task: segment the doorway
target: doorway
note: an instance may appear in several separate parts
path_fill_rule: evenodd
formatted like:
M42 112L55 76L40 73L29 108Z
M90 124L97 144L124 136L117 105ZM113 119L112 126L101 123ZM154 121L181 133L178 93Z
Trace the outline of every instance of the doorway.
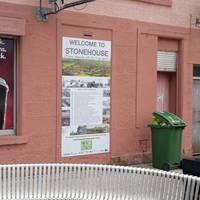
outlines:
M176 72L159 72L158 70L157 75L157 111L168 111L174 113L176 112L176 76Z
M162 46L163 42L163 40L160 40L159 45L161 49L158 50L157 55L157 95L156 110L162 112L162 111L166 111L174 113L176 113L176 91L177 83L176 85L177 63L177 57L178 53L177 53L178 47L178 43L177 42L173 43L177 48L175 49L170 50L165 47L169 47L171 43L165 42L164 44L166 45Z
M200 64L198 65L194 65L193 68L193 99L192 104L193 102L192 111L192 143L193 153L196 154L200 154L200 118Z

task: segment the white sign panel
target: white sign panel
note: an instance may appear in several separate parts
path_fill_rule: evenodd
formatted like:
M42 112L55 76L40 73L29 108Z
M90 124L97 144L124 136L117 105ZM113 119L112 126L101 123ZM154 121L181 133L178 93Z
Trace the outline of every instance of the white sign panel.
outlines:
M89 40L77 38L63 37L62 56L62 148L62 157L84 155L102 153L107 153L110 149L110 132L109 134L110 126L110 74L111 52L111 41Z
M62 52L63 58L74 59L78 59L82 60L83 59L90 60L109 61L111 60L111 42L109 41L96 40L92 40L76 38L68 37L64 37L63 40Z

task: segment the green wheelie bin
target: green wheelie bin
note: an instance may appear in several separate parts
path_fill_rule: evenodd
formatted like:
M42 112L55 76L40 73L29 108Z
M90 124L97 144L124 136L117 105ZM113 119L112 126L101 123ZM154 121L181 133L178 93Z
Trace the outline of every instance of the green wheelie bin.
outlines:
M186 127L186 123L181 119L177 116L172 113L168 112L154 112L153 115L153 120L151 126L150 124L151 129L152 143L152 159L153 167L155 168L162 169L168 171L173 168L177 168L180 166L181 156L182 133L182 132L185 127Z

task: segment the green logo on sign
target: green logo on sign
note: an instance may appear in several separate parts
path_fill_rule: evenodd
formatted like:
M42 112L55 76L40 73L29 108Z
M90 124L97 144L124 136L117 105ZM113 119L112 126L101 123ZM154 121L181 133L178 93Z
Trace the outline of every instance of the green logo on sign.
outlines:
M85 140L87 141L81 141L81 150L92 150L92 141L91 141Z

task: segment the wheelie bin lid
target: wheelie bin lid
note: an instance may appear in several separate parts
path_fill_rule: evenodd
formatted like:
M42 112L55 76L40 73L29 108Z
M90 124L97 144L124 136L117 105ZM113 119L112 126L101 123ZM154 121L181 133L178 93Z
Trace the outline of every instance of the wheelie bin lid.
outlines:
M154 116L160 120L162 122L166 123L166 124L171 126L172 127L185 127L187 126L186 122L185 122L176 115L172 113L168 112L153 112L153 116Z

